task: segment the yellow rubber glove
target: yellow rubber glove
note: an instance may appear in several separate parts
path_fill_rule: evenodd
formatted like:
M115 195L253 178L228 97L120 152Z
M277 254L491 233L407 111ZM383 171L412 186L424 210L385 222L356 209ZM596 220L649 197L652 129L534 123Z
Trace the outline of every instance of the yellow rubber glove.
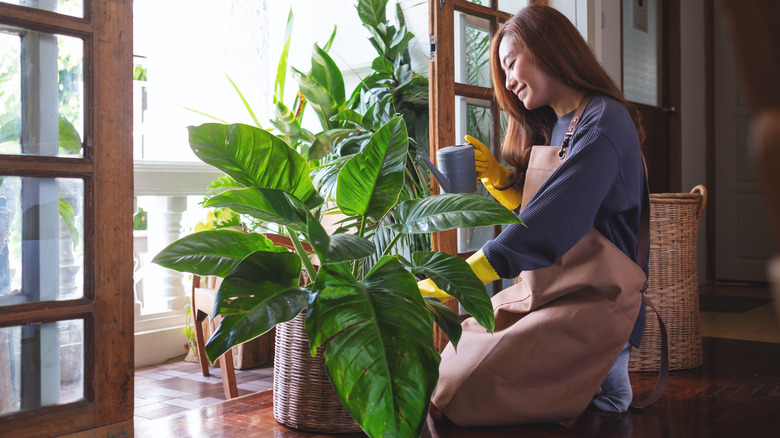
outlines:
M507 208L513 210L520 206L522 199L522 193L514 187L507 188L506 190L500 190L495 187L504 187L507 183L511 175L511 171L499 163L487 147L480 141L470 135L466 135L465 138L466 143L471 144L475 150L475 161L477 176L494 198Z
M486 285L489 283L500 279L500 277L492 267L485 256L482 250L480 249L467 259L466 261L480 280Z
M500 279L499 275L494 270L480 249L466 260L469 265L478 278L486 285L491 282ZM424 280L418 281L418 287L423 296L431 296L436 298L443 302L449 301L454 298L441 289L429 278Z
M438 299L442 302L446 302L454 298L445 292L436 285L432 279L428 278L423 280L418 281L418 287L420 290L422 296L427 296L434 297Z

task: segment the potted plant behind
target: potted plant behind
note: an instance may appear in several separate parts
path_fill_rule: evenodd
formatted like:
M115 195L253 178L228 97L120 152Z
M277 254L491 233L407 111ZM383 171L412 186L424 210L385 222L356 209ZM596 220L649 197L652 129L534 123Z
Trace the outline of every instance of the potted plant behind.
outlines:
M294 251L278 247L262 234L210 229L181 238L160 252L153 261L174 270L224 278L216 298L215 313L222 315L222 323L205 348L211 362L236 345L256 337L303 312L311 354L324 345L325 368L338 397L368 436L419 436L425 423L431 396L437 382L439 357L433 338L434 319L454 344L461 337L457 315L436 299L421 297L414 274L428 277L458 301L486 329L493 331L493 310L484 286L462 258L439 252L417 251L408 259L392 252L396 242L404 235L442 231L455 228L520 223L519 218L497 202L472 194L445 194L400 201L409 138L403 118L395 117L378 129L338 172L335 201L340 211L348 217L334 234L328 234L313 213L324 202L312 183L308 162L284 141L262 129L246 125L207 124L189 127L190 146L201 160L227 173L230 182L204 204L208 207L224 207L259 220L278 224L289 238ZM377 247L369 230L382 226L396 233L376 262L370 257ZM312 280L305 287L298 284L302 271ZM313 249L318 268L304 249L306 243Z

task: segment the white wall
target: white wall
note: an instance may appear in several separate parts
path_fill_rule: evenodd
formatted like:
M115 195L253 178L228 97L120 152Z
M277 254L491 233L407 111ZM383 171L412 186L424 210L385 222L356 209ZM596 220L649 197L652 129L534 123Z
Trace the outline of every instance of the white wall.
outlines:
M378 55L369 41L370 35L369 31L363 27L357 12L355 0L330 0L326 2L319 2L295 0L276 0L269 3L269 46L270 55L268 85L269 89L273 90L279 58L284 44L283 40L288 14L292 10L294 22L288 58L288 67L293 67L305 73L310 69L313 44L317 44L322 48L327 42L336 25L336 36L329 54L342 71L345 83L345 89L348 99L361 78L371 73L371 62ZM388 5L387 16L390 21L396 23L395 4L400 3L403 10L408 29L415 34L415 40L409 43L415 71L427 73L428 51L428 9L427 2L418 0L391 0ZM283 101L288 107L292 106L298 86L292 75L288 73ZM304 115L304 126L316 133L321 128L314 112L308 109Z
M588 43L610 76L617 85L622 88L622 65L621 42L621 13L620 0L588 0Z
M294 0L275 0L269 4L269 46L270 55L268 88L273 90L279 58L283 48L285 28L289 12L292 10L294 23L288 57L288 70L283 101L288 107L292 107L298 86L289 69L293 67L305 73L310 70L312 49L315 43L321 48L325 46L336 26L336 36L329 54L345 75L345 91L348 97L357 83L356 74L362 76L370 68L375 52L368 39L370 35L360 21L354 0L332 0L325 2L318 2ZM308 109L304 114L304 126L316 133L321 129L314 110Z
M233 0L229 2L216 2L208 0L134 0L134 54L145 56L148 68L148 111L146 115L146 135L145 158L155 160L197 161L188 146L186 126L214 121L185 109L189 107L230 122L253 123L251 118L225 75L231 76L255 111L268 113L265 103L270 101L268 84L268 23L267 0ZM263 120L269 117L257 114Z
M592 0L549 0L549 5L559 11L568 18L577 28L586 40L588 39L588 14L589 4Z

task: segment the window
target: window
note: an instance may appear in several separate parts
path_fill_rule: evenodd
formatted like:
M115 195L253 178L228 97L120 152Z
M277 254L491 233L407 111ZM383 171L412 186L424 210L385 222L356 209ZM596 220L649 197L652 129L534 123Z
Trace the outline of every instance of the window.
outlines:
M456 0L442 4L431 1L432 27L431 32L435 41L435 52L430 62L431 93L430 97L431 119L431 156L435 157L435 151L446 146L462 143L466 134L474 136L491 148L496 156L500 156L500 147L505 119L493 98L489 61L489 43L500 24L529 2L524 0L511 2L485 0L477 1ZM434 249L465 257L477 250L500 231L499 226L486 229L461 230L439 233L434 238ZM480 193L488 197L484 188L480 187Z
M129 3L64 0L41 2L21 1L0 2L0 184L0 430L10 435L23 436L63 435L106 426L98 434L129 433L132 429L133 389L132 343L132 181L131 78L132 64L130 41L119 36L130 34L132 21Z

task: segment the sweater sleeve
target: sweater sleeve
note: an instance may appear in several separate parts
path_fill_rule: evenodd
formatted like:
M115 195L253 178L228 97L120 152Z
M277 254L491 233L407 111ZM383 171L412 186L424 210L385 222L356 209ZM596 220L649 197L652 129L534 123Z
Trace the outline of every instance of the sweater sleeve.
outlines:
M609 197L625 198L626 194L619 182L620 159L613 143L599 128L580 133L576 148L570 155L539 189L534 197L519 215L525 226L517 224L508 226L496 239L485 243L483 251L491 265L502 278L513 278L524 270L531 270L549 266L569 250L601 220L615 212L604 201Z

